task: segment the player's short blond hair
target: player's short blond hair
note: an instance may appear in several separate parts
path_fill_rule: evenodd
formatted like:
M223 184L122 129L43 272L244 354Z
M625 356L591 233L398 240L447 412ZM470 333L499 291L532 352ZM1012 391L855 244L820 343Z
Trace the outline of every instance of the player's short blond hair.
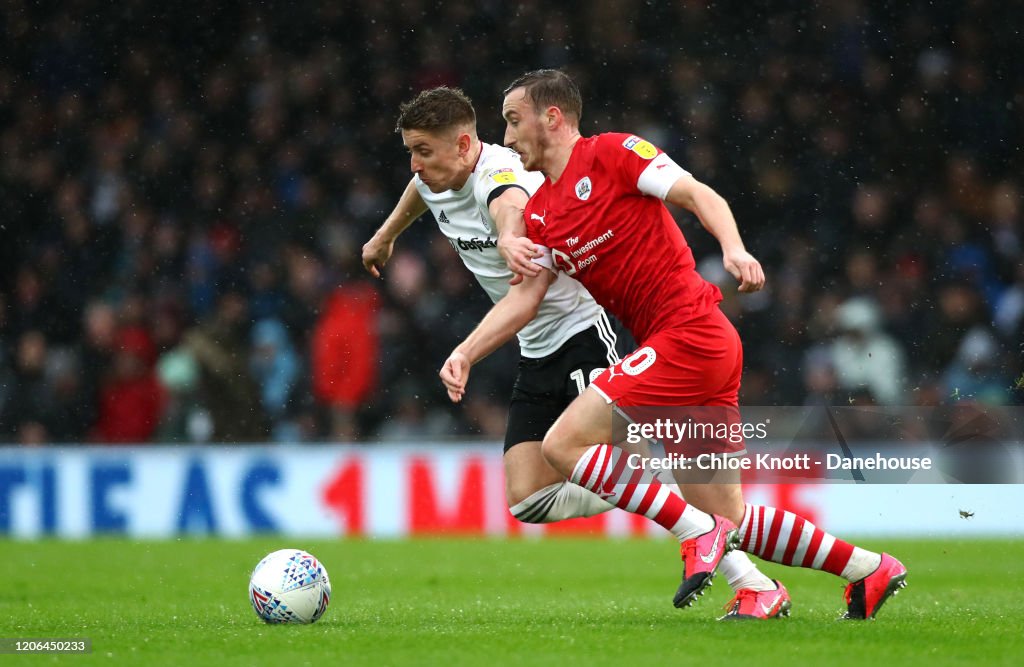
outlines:
M442 86L422 91L411 100L400 105L399 114L396 126L396 132L407 130L419 130L435 133L465 126L476 127L476 115L472 103L461 89Z

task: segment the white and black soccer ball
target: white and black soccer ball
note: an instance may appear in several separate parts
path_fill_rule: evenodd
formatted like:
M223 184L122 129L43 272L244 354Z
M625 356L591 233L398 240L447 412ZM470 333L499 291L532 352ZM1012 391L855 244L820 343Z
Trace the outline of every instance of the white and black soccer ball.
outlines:
M269 554L258 563L251 576L249 586L249 597L256 614L267 623L289 623L306 624L315 622L322 616L330 601L331 587L327 571L319 560L306 551L295 549L282 549Z

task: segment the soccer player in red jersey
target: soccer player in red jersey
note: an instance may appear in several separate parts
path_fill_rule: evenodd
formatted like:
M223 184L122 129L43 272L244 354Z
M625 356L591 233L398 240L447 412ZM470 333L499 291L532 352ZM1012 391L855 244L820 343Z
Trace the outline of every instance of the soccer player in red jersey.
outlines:
M873 618L884 602L905 583L906 569L892 556L870 552L833 537L795 514L773 508L744 505L740 484L682 484L688 503L668 493L648 471L630 469L612 442L612 406L714 406L737 411L743 349L737 332L718 307L722 293L697 274L691 250L663 201L689 209L721 244L725 268L739 281L740 292L758 291L766 280L759 262L746 251L726 201L652 144L635 135L610 133L583 138L578 130L583 104L576 84L561 71L540 70L522 75L504 92L505 144L518 152L526 170L543 172L547 178L523 211L529 237L536 245L529 264L525 255L511 266L525 276L452 354L440 373L454 401L462 398L471 365L497 348L531 320L544 293L559 271L572 275L631 330L640 348L603 373L566 409L545 436L541 449L547 460L573 482L599 493L621 508L648 516L674 533L681 541L685 578L675 598L676 606L688 605L714 574L709 548L727 550L728 542L704 540L737 524L741 548L773 562L824 570L848 580L846 618ZM726 618L762 618L780 615L789 598L783 586L760 575L738 589ZM722 441L720 453L743 451L741 447ZM724 518L704 514L694 506L715 508Z

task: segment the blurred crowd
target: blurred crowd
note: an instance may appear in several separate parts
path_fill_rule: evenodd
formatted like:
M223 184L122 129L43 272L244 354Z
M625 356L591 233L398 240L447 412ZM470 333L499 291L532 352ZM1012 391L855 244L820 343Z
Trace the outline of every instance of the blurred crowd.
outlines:
M490 305L427 215L403 236L380 282L361 270L359 248L384 219L410 176L406 154L393 128L398 105L426 86L459 85L475 100L483 140L501 142L500 93L506 83L527 69L561 66L576 77L584 93L583 134L627 130L651 140L729 200L749 248L765 265L769 288L754 296L737 296L711 237L687 214L678 217L706 278L726 286L723 307L744 336L746 368L742 400L746 405L859 404L937 405L961 399L1010 406L1024 401L1024 202L1024 75L1014 4L987 0L891 3L828 0L773 10L742 2L595 0L584 3L427 0L260 3L176 3L0 0L0 211L0 442L85 442L416 441L501 435L518 351L510 345L475 368L466 404L450 405L435 374L448 353Z

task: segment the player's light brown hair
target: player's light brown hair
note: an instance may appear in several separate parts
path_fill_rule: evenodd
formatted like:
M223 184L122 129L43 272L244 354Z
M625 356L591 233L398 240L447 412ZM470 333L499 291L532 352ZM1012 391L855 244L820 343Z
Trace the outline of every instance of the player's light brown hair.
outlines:
M582 98L578 87L569 75L562 71L551 69L540 69L525 73L513 81L504 91L505 96L517 88L524 88L527 98L532 101L534 108L538 113L542 113L545 108L552 106L558 107L564 115L573 118L578 125L582 116Z
M396 126L396 132L407 130L417 130L431 132L441 132L465 125L475 128L476 116L472 103L461 89L442 86L422 91L411 100L400 105L399 114Z

